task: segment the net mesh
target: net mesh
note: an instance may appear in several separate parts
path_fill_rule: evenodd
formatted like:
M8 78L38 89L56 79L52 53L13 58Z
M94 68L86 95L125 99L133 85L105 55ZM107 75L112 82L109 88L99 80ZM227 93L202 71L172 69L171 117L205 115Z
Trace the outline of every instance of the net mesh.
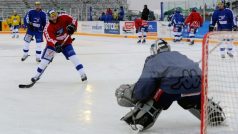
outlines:
M203 86L202 90L203 94L202 101L202 124L201 128L202 134L222 134L226 133L233 134L237 134L238 132L238 71L238 56L237 50L238 32L233 32L218 32L210 33L206 35L203 41L203 55L202 66L203 70L202 85ZM220 115L213 112L209 108L209 104L208 99L215 103L221 107L225 117L224 121L219 118ZM221 48L225 48L225 51L221 52ZM214 120L215 124L211 123L211 120ZM232 45L234 49L230 49Z

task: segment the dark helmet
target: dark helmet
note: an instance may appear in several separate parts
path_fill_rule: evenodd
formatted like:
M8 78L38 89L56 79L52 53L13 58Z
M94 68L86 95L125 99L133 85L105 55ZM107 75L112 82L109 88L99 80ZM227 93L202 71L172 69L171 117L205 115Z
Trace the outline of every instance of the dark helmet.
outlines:
M196 6L195 8L194 6L191 10L191 11L196 12L197 10Z

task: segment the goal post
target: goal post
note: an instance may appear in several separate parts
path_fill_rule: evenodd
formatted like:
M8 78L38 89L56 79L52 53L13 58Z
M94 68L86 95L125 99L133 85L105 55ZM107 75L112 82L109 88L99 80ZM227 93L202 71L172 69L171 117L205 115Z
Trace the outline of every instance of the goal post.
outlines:
M237 50L236 46L238 41L238 32L228 31L224 31L220 32L211 32L206 34L203 39L202 46L202 75L201 110L201 129L200 127L201 134L222 134L226 133L233 134L238 134L238 57ZM226 118L222 122L218 120L218 125L211 126L209 123L208 118L216 118L217 114L210 114L208 107L208 99L210 99L219 105L224 113ZM221 57L220 47L225 48L225 57ZM233 44L233 50L227 48L231 43ZM232 52L234 54L234 58L226 53Z

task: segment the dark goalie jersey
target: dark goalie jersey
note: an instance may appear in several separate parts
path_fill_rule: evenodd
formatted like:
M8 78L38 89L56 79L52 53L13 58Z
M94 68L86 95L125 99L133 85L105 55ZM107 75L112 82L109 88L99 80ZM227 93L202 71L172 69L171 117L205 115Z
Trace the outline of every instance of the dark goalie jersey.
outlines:
M135 87L133 93L134 97L139 100L145 100L149 99L153 96L157 89L161 89L165 92L171 94L187 94L191 93L200 92L201 88L200 89L201 83L201 70L198 63L196 63L184 55L180 54L181 53L174 51L170 51L172 52L163 52L156 55L150 56L146 59L142 73L139 79L135 85Z

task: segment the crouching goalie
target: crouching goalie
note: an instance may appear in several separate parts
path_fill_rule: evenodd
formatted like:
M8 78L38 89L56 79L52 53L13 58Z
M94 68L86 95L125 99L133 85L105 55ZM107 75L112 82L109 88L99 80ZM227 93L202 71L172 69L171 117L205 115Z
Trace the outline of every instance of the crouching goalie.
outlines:
M145 61L144 67L141 75L138 81L134 84L123 84L116 90L115 94L119 105L125 107L133 107L133 109L120 119L126 122L134 130L138 131L142 131L148 129L152 127L160 113L164 110L168 109L175 100L183 108L190 111L193 115L200 119L201 106L201 93L200 95L201 87L201 70L198 63L193 62L192 60L176 51L170 51L170 45L165 41L160 39L155 43L151 45L151 51L152 55L148 57ZM225 119L225 115L221 107L210 99L208 101L208 109L209 115L214 115L208 119L209 124L213 126L221 124Z

